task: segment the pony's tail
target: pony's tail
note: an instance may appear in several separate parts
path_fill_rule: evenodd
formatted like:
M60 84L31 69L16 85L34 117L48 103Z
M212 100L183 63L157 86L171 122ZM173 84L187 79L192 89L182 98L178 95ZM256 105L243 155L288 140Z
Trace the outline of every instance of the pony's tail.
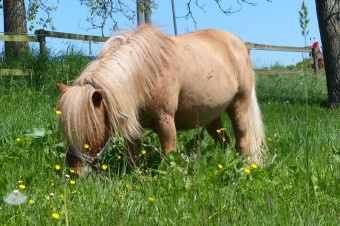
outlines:
M249 160L253 163L261 165L262 164L263 154L266 139L265 135L264 126L262 120L262 116L261 112L256 95L255 86L255 75L253 72L253 89L252 89L250 105L248 112L248 133L250 140L250 158Z

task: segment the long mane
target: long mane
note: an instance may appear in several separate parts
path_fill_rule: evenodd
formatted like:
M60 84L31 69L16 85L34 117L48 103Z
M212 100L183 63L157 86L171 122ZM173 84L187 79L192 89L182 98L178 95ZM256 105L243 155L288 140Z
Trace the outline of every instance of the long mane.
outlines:
M138 118L139 110L147 101L153 88L162 74L163 68L167 67L169 55L172 51L173 43L172 39L157 28L145 24L134 31L123 31L112 37L105 43L96 60L89 64L80 76L74 83L62 96L59 102L59 108L63 113L60 120L66 136L68 140L76 151L80 151L86 141L96 136L95 131L87 125L82 125L89 122L91 126L99 126L91 100L91 94L96 90L102 91L104 97L103 102L112 130L118 131L125 139L131 140L139 136L142 130ZM123 112L129 116L128 120L124 120L119 117L119 112ZM92 85L94 90L87 86Z

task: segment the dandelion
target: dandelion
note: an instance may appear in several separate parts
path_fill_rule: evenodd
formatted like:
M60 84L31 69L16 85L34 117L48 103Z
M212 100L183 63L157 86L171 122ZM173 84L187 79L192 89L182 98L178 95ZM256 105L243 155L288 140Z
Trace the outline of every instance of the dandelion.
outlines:
M75 172L75 170L74 169L70 169L70 173L74 174Z
M19 142L22 140L19 138L16 139L18 143Z
M49 202L51 199L51 197L50 196L46 196L46 198Z
M103 171L104 169L105 171L108 167L108 165L104 164L102 166Z
M27 197L18 190L13 190L13 192L4 197L4 201L9 204L12 205L19 205L25 202L27 198Z
M268 137L267 138L268 141L272 141L272 139Z
M76 182L75 180L70 180L70 184L74 185Z
M25 189L27 187L25 185L21 184L19 186L20 189Z
M121 159L121 156L119 154L117 158L120 159Z
M253 164L250 166L254 169L257 169L258 167L258 165L257 164Z
M217 132L218 133L220 134L221 133L221 129L218 129Z
M60 214L61 215L65 215L65 211L61 211Z
M55 165L55 169L58 170L60 170L61 169L60 165Z
M64 195L62 193L59 197L62 199L63 199Z
M225 131L225 128L222 128L219 130L224 131Z
M255 137L256 141L258 138L259 137Z
M224 167L220 164L218 164L218 168L222 169Z
M244 172L248 174L250 174L250 168L251 167L247 166L244 168Z
M126 184L126 188L130 189L131 187L131 185L130 184Z
M61 115L62 113L62 112L58 110L59 111L56 111L57 116L58 115Z
M89 149L91 147L87 144L85 144L84 147L85 149Z
M120 194L117 196L122 199L124 198L124 196Z
M156 200L153 198L149 198L150 203L151 202L154 202Z
M59 216L61 216L57 213L53 213L52 216L54 219L59 219Z
M30 205L31 204L34 204L36 202L33 200L29 200Z
M19 185L20 184L24 182L21 180L18 181Z
M142 150L141 152L144 156L146 154L146 150Z

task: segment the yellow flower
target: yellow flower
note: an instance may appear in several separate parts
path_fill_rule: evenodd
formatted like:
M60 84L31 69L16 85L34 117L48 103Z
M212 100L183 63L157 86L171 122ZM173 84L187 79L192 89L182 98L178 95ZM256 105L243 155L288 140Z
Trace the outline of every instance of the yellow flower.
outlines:
M86 149L88 149L90 146L87 144L85 144L84 147Z
M272 139L268 137L267 138L268 141L272 141Z
M74 185L76 182L75 180L70 180L70 184Z
M257 164L252 164L251 167L255 169L259 167L258 166Z
M57 116L58 115L61 115L62 113L62 112L58 110L59 111L56 111Z
M224 167L220 164L218 164L218 168L222 169Z
M102 167L103 170L105 170L109 167L105 164L103 164Z
M143 177L145 178L143 179L148 180L148 177L146 176Z
M62 193L59 197L62 199L63 199L63 195Z
M27 187L25 185L21 184L19 186L20 189L25 189Z
M60 170L61 166L60 168L60 165L55 165L55 168L56 170Z
M52 197L48 196L45 198L50 201L52 199L50 198Z
M255 137L256 141L258 138L259 137Z
M20 184L24 182L21 180L18 181L19 185Z
M34 204L36 202L33 200L29 200L30 205L31 204Z
M250 168L251 167L247 166L244 168L244 172L248 174L250 174Z
M121 159L121 156L119 154L117 158L120 159Z
M140 152L144 155L147 153L145 152L147 151L143 150Z
M22 140L19 138L15 139L19 142Z
M74 169L70 169L70 173L73 173L71 174L75 173L75 170Z
M77 193L77 191L75 190L73 190L72 193L73 194Z
M52 216L53 218L58 219L60 215L57 213L53 213Z
M221 133L221 130L219 129L218 128L217 133Z
M153 198L149 198L150 203L151 202L154 202L156 200Z
M131 188L131 185L130 184L126 184L126 188L129 188L127 189Z
M225 131L225 128L222 128L219 130L224 131Z
M120 194L117 196L122 199L124 198L124 196Z
M60 214L61 215L65 215L65 211L61 211Z

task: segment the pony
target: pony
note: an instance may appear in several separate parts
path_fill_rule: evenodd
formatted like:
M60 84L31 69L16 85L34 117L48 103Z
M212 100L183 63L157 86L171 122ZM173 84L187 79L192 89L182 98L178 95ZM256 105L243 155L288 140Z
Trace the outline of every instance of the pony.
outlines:
M93 164L107 147L111 137L117 131L125 140L128 151L129 161L134 161L141 150L141 136L145 128L151 128L158 136L163 150L165 154L171 151L177 151L176 131L197 128L197 125L206 127L207 131L216 143L226 147L230 142L228 136L224 133L218 133L223 126L221 115L224 111L230 116L233 130L235 149L241 154L247 156L247 160L260 165L263 152L262 146L265 142L265 135L260 108L256 97L254 75L248 50L240 38L228 32L219 30L200 30L177 36L168 36L158 28L150 25L145 25L131 31L121 31L106 41L96 59L90 63L72 85L56 84L61 94L57 107L62 113L60 117L60 125L69 145L67 156L69 166L75 168L79 175L84 175L83 161Z

